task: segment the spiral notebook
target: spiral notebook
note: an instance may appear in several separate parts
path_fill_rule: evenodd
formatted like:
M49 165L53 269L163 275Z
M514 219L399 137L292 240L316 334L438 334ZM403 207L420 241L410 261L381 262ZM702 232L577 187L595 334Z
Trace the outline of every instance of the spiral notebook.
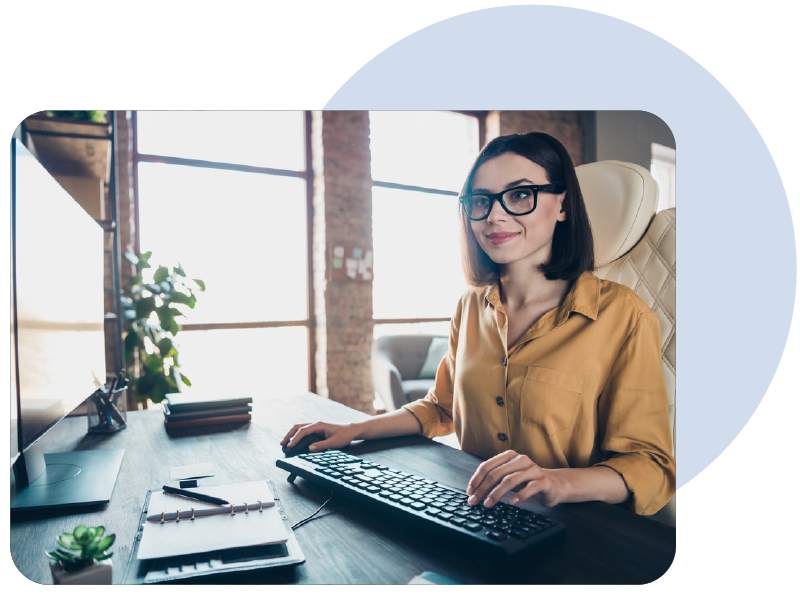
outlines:
M212 490L224 489L231 497L216 495L239 505L247 502L252 508L259 499L264 504L274 498L274 506L264 508L257 518L269 517L269 522L258 528L260 534L255 545L241 546L248 538L232 534L245 524L259 524L252 509L247 515L239 513L234 516L220 514L197 519L193 522L181 518L180 522L147 522L147 516L169 510L174 514L176 509L185 510L185 506L179 507L174 501L183 499L171 496L163 496L162 490L149 490L146 496L133 546L123 579L124 584L139 584L162 583L201 577L220 582L265 582L273 579L261 574L266 569L280 579L285 569L304 563L305 559L281 505L273 481L251 484L232 484L228 486L203 486L197 489L214 496ZM184 526L199 525L196 532L210 532L209 527L221 527L223 523L229 526L224 535L213 543L212 547L227 546L222 549L202 552L190 541L194 532ZM162 542L169 544L170 552L180 552L184 554L151 559L138 559L139 549L145 538L147 546ZM246 495L265 496L262 483L270 493L268 499L236 497ZM180 530L183 534L180 539L165 540L164 535L169 536ZM278 528L273 528L275 516L283 529L279 536ZM160 495L168 506L155 501ZM278 538L285 539L285 542L269 542ZM257 573L255 580L246 573ZM149 528L150 524L163 529ZM223 519L214 523L209 519ZM147 549L143 556L147 556L151 551Z

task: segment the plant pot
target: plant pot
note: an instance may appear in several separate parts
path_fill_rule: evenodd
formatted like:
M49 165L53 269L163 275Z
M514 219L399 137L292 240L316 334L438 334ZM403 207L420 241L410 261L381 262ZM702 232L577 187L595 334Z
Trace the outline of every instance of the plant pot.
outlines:
M65 585L79 585L102 584L110 585L112 582L112 560L109 559L76 572L67 572L57 563L51 561L50 566L54 584Z

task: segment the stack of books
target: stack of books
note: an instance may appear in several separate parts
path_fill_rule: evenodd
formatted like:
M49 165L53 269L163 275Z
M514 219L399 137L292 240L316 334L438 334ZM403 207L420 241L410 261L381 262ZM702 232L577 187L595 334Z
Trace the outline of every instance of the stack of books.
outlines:
M251 420L252 398L248 397L224 398L212 396L204 396L193 393L174 393L166 395L166 399L162 402L165 418L165 425L166 429L203 425L245 422Z

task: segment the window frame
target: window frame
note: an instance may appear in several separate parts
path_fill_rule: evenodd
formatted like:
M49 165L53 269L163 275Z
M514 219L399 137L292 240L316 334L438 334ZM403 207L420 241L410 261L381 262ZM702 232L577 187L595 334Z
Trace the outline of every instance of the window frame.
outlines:
M183 331L202 331L224 329L245 329L291 327L303 326L307 328L308 350L307 360L308 382L308 390L316 393L316 369L314 357L316 352L315 333L313 274L313 179L311 148L311 111L303 111L305 168L301 171L289 170L230 163L139 153L138 146L138 122L137 111L132 111L132 151L134 222L135 231L134 240L134 250L138 256L141 252L140 237L139 192L138 170L140 162L157 163L282 176L303 179L306 183L306 218L307 286L306 319L300 320L217 323L194 323L182 325Z

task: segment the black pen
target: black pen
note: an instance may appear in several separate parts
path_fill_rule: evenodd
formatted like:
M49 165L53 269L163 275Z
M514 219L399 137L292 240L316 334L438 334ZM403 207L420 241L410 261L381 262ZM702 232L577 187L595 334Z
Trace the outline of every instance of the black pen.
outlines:
M186 489L179 489L164 485L162 488L164 492L174 495L180 496L222 506L231 504L227 501L219 498L185 490Z

